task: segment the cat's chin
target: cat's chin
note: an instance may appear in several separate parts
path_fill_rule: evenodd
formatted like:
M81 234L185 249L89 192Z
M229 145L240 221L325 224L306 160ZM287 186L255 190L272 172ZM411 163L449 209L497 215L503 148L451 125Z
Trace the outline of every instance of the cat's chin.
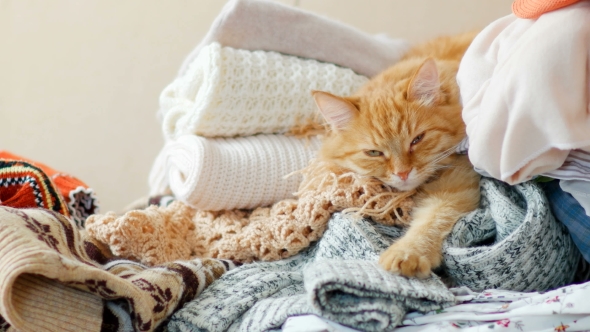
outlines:
M422 183L413 182L415 181L400 183L401 182L392 183L388 181L384 181L386 184L395 189L401 191L410 191L415 189Z

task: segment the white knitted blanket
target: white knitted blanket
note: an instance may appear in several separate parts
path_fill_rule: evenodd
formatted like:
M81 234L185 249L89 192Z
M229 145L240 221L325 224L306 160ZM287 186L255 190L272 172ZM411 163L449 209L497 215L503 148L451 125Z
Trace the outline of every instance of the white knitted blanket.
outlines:
M149 177L150 196L162 194L169 188L177 199L197 209L219 211L217 210L247 209L266 206L284 199L294 198L293 193L297 191L302 178L300 174L286 175L304 168L315 155L320 143L317 137L306 139L283 135L260 135L231 138L206 138L195 135L184 135L175 140L167 142L155 161Z
M207 137L221 137L246 136L261 133L285 133L297 126L319 121L317 110L310 93L313 89L326 91L339 95L350 95L363 85L368 79L348 69L331 64L272 52L258 51L250 51L220 46L217 42L202 48L185 73L165 88L160 97L160 115L163 119L163 131L166 139L173 139L186 134L195 134Z

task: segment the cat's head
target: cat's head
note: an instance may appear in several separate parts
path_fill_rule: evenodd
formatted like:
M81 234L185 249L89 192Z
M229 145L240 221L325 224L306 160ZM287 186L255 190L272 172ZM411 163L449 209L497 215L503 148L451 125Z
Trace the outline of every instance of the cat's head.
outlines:
M461 117L461 108L458 88L455 80L456 64L438 64L431 58L409 60L386 71L372 80L356 94L350 97L340 97L324 92L316 91L312 93L317 105L330 127L322 144L320 157L361 175L372 176L393 187L403 191L411 190L423 184L448 162L448 156L455 152L455 146L465 137L465 127Z

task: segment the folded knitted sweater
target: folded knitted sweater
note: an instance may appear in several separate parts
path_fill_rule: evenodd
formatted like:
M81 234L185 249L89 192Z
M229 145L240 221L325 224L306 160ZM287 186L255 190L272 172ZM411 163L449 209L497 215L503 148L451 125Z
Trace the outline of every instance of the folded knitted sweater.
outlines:
M322 122L310 93L313 89L326 91L339 95L350 95L368 81L366 77L356 74L352 70L327 63L272 52L258 51L250 51L221 46L217 43L213 43L201 49L198 55L189 66L185 74L177 78L162 91L160 98L160 114L163 119L163 131L166 138L171 139L188 134L195 134L208 137L221 137L246 136L261 133L284 133L290 131L295 127Z
M299 174L288 175L305 167L315 155L320 143L318 137L300 138L284 135L260 135L231 138L207 138L195 135L185 135L167 142L155 161L149 177L150 195L154 196L167 193L168 189L179 200L195 208L203 210L220 210L253 208L270 205L283 199L294 198L293 194L300 184L301 178Z

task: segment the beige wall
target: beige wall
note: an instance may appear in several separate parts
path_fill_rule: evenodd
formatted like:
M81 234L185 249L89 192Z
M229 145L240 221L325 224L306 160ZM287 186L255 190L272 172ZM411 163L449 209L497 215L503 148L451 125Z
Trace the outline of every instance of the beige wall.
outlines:
M102 204L102 211L119 210L128 203L147 193L147 176L153 160L163 143L155 113L158 107L158 95L165 85L173 78L183 59L204 35L212 21L225 2L220 0L128 0L124 1L112 0L0 0L0 144L0 148L46 163L57 169L76 175L95 189ZM493 20L510 12L511 0L414 0L410 1L376 0L295 0L282 2L315 12L352 25L370 33L386 33L391 36L417 41L440 34L457 32L484 26Z

